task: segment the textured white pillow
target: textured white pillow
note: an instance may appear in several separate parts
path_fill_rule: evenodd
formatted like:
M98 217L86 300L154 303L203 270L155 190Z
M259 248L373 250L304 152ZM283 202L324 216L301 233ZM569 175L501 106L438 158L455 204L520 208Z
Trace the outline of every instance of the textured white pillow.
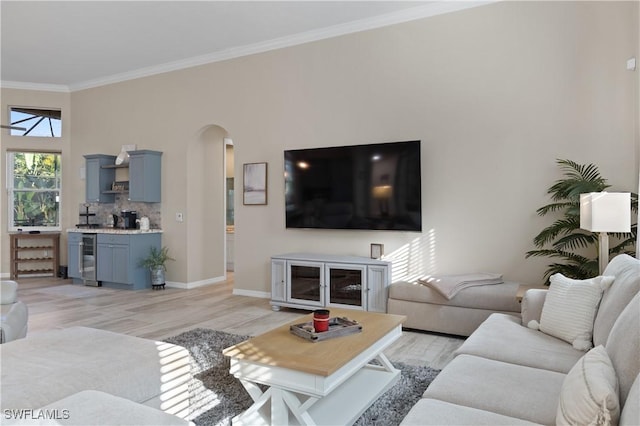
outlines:
M546 297L542 310L539 329L543 332L568 342L572 344L575 349L586 351L592 347L593 324L604 290L612 284L614 277L610 276L600 276L585 280L570 279L558 273L550 276L550 288Z
M562 385L556 417L556 425L617 425L620 414L620 408L618 390L618 381L611 361L604 347L600 345L588 352L574 365L565 378Z

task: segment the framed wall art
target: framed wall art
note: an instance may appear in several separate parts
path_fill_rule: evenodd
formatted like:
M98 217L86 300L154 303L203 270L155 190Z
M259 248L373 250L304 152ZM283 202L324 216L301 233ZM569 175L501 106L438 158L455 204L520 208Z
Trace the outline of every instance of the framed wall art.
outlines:
M372 243L370 244L371 252L371 258L374 259L381 259L384 254L384 244Z
M263 163L247 163L243 165L243 205L267 205L267 162Z

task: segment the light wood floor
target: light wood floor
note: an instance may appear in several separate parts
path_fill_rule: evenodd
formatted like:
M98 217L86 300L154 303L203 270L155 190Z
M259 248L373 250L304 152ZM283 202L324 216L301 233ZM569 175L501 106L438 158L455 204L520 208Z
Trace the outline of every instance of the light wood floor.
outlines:
M195 328L208 328L242 335L256 335L305 315L305 311L286 309L276 312L272 311L268 299L264 299L233 295L233 278L223 283L189 290L177 289L128 291L72 284L70 280L47 278L19 279L18 297L28 305L29 311L28 336L54 329L80 325L158 340ZM451 360L453 351L462 343L463 339L429 333L405 331L402 337L384 352L390 359L414 365L425 365L440 369Z

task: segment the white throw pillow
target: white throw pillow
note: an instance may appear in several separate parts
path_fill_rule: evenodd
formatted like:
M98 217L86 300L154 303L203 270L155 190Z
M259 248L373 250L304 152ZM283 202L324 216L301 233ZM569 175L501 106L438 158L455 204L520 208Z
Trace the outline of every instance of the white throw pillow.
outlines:
M558 273L551 276L550 281L550 287L542 309L539 330L545 333L571 343L575 349L586 351L593 346L592 342L593 326L595 318L604 290L610 286L614 280L614 276L601 276L584 280L570 279Z
M618 390L618 381L611 361L604 347L600 345L588 352L574 365L565 378L562 385L556 417L556 425L617 425L620 414L620 408Z

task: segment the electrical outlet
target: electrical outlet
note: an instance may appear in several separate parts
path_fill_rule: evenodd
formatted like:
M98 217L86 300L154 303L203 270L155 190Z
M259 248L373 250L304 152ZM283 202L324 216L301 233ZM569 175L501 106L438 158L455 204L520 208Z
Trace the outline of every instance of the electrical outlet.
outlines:
M183 214L184 213L178 212L175 215L175 220L178 222L182 222L184 221Z

